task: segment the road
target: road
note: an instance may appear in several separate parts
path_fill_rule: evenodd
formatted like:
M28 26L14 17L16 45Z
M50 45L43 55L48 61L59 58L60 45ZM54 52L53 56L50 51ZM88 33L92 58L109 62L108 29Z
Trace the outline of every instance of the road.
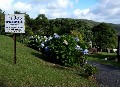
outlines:
M98 72L98 73L94 75L98 83L99 87L120 87L120 68L107 65L102 64L95 62L93 62L89 61L90 65L91 63L92 65L97 67L99 71Z

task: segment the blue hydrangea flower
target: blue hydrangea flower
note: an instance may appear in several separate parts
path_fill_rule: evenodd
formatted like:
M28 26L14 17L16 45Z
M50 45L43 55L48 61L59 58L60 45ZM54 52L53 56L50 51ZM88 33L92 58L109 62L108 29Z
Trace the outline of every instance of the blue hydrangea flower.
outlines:
M45 48L45 52L48 57L50 56L49 47L47 45Z
M89 52L86 48L83 52L85 54L89 54Z
M77 43L79 40L79 39L80 38L76 37L74 38Z
M54 33L53 37L56 38L60 38L60 36L56 33Z
M81 51L84 49L80 48Z
M49 49L46 45L45 50L46 53L47 51L48 53Z

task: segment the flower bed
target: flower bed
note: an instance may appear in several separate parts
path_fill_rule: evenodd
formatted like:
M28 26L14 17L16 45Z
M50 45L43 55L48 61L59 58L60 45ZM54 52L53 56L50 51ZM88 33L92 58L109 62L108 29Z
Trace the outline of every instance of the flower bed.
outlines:
M47 56L46 58L47 58L46 60L50 61L50 62L59 64L60 65L70 67L74 67L72 66L77 67L75 66L79 67L80 71L86 72L87 71L83 71L86 70L87 70L89 66L87 64L87 68L86 66L87 62L86 61L86 55L89 53L84 44L85 43L80 42L78 38L76 37L74 37L70 35L65 35L59 36L58 34L54 33L54 35L47 38L46 36L40 36L42 37L36 36L35 36L30 39L29 46L32 46L36 48L34 49L40 49L38 50L42 52L41 53ZM93 70L90 70L93 69L90 65L91 68L87 73L90 73L86 75L88 75L88 76L93 74ZM77 73L81 73L83 72L79 72Z

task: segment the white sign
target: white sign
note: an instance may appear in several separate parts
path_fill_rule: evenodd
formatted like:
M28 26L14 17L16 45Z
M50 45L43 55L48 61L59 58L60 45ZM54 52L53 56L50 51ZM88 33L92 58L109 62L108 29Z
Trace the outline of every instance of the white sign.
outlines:
M25 19L24 21L25 17L24 19L24 14L5 14L5 32L16 33L25 33L25 24L24 26Z

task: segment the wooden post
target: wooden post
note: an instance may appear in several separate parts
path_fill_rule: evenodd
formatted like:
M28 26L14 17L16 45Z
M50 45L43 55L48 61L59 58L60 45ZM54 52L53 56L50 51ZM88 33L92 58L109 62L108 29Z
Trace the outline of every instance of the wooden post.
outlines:
M120 62L120 35L118 35L118 44L117 55L118 62Z
M16 33L14 33L14 64L16 64Z

